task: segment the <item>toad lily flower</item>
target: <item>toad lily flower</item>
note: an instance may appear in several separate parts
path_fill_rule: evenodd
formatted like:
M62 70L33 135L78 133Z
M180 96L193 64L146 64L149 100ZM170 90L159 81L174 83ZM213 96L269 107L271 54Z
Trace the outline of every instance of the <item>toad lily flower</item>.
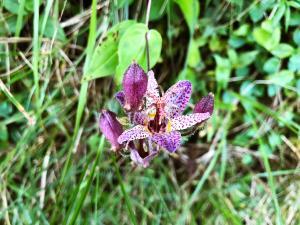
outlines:
M148 82L146 96L145 108L143 111L134 113L134 122L136 126L123 132L118 139L119 144L127 143L139 139L147 139L152 143L154 143L158 146L172 153L176 151L180 145L181 141L181 133L178 131L192 127L208 119L211 115L211 111L203 112L198 112L188 115L182 115L182 113L186 107L191 96L192 86L190 82L185 80L178 82L167 90L166 93L160 96L157 82L152 71L148 72Z

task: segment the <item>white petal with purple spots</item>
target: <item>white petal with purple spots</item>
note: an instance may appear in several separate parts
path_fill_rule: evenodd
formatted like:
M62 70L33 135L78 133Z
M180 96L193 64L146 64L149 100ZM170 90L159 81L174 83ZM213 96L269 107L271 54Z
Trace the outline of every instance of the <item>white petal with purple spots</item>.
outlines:
M138 139L143 139L148 137L151 136L151 133L147 131L145 127L141 125L138 125L134 127L125 131L119 136L118 141L121 144L125 142L132 141Z
M209 112L205 113L196 113L188 115L185 115L179 116L171 120L170 119L171 129L172 131L177 130L181 130L186 129L202 122L206 120L211 116Z
M184 110L191 96L192 88L191 82L184 80L185 81L180 81L170 87L162 98L166 105L164 110L167 116L167 117L172 118L179 116Z
M163 133L155 134L151 137L151 140L156 143L161 147L167 150L171 153L175 152L178 148L180 146L181 140L181 136L180 132L176 131L172 131L172 132Z

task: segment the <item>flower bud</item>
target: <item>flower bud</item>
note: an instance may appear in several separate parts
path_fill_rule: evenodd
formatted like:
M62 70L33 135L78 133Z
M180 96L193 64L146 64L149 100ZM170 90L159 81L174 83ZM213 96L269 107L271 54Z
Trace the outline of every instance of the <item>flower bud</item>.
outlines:
M148 80L146 73L144 71L137 63L133 62L128 68L125 73L124 75L123 82L123 88L125 99L125 104L124 106L125 110L130 111L137 111L140 109L143 102L143 98L147 90L147 86Z
M214 108L214 96L212 93L208 93L210 94L204 97L196 104L194 109L194 113L204 113L209 112L211 116L212 115Z
M117 151L115 150L119 150L122 146L122 145L118 143L118 137L122 134L123 130L122 126L118 121L116 118L116 114L108 110L103 110L100 116L99 123L99 125L100 129L106 138L110 142L112 146L112 150Z

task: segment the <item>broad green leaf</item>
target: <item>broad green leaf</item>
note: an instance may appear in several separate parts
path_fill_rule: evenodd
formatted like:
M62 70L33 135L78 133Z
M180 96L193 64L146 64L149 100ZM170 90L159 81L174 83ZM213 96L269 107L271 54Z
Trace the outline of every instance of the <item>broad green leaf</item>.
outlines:
M274 97L279 90L280 87L277 85L273 84L269 84L267 87L267 92L269 97Z
M291 45L283 43L281 43L275 47L275 48L270 52L274 55L280 58L285 58L289 56L293 53L294 49Z
M66 41L66 36L64 31L62 27L61 27L59 22L52 17L49 16L47 19L45 27L45 29L42 35L45 37L52 38L55 34L55 39L58 40L62 41L62 42ZM42 22L44 19L44 15L42 15L39 21L40 23L40 27L42 26Z
M269 59L265 62L265 63L263 67L263 70L266 72L270 74L278 72L280 68L281 64L281 60L279 58L273 57Z
M0 141L7 141L8 139L8 132L7 128L5 124L0 123Z
M148 30L148 29L145 24L138 23L131 26L124 34L121 38L119 43L118 50L118 55L119 63L116 70L116 80L118 84L120 84L125 71L128 67L134 60L138 62L146 72L147 68L146 43L145 37L147 30L148 32L149 51L150 59L150 69L156 64L159 59L161 51L162 45L162 39L160 34L155 30Z
M293 40L299 47L300 45L300 29L296 29L293 34Z
M27 11L32 12L34 11L34 1L36 0L25 0L25 7ZM39 2L40 5L42 2L42 0L38 0Z
M118 0L117 3L117 7L118 9L122 8L126 6L127 3L128 5L128 6L133 3L133 0Z
M245 43L245 39L242 37L237 36L233 35L231 37L230 35L229 42L228 40L229 45L233 47L234 48L238 48L244 45Z
M295 55L293 55L293 56L289 58L288 65L288 69L292 71L299 71L300 69L300 55L299 53Z
M300 14L298 10L298 12L296 11L292 13L291 14L289 22L289 26L299 26L300 24Z
M238 55L236 51L232 49L228 49L227 53L231 64L233 68L239 67L238 66Z
M246 37L249 33L251 28L249 24L242 24L238 29L233 32L234 35L239 36Z
M265 11L265 8L260 4L256 4L252 7L251 8L251 9L249 13L250 13L250 17L252 21L256 23L257 22L261 19L262 19Z
M287 85L289 83L294 79L294 73L291 71L287 70L283 70L279 72L272 75L269 75L268 77L268 81L269 79L272 83L277 84L281 86Z
M85 80L90 80L94 79L111 75L115 73L116 66L118 65L118 57L117 53L118 49L118 44L114 39L112 36L109 36L104 42L97 47L95 51L91 60L91 62L86 74L84 77Z
M231 64L229 60L230 59L224 58L218 55L214 55L214 56L216 63L217 64L215 74L216 72L216 78L217 82L221 85L222 88L226 88L230 77L231 69Z
M295 1L288 1L287 4L292 7L298 9L300 9L300 2L297 0L293 0Z
M10 16L5 20L7 21L0 20L0 35L4 35L3 36L7 35L7 32L12 33L14 34L16 30L17 18L17 16L16 15L12 15ZM23 21L22 27L24 26L24 22Z
M120 23L111 28L107 34L105 39L96 49L91 60L89 67L83 79L86 80L90 80L115 74L116 68L119 62L118 57L118 47L120 39L129 27L130 27L137 22L131 20L127 20Z
M197 42L196 44L195 40L192 40L190 44L187 59L188 57L187 61L189 66L194 67L195 67L200 63L201 59L200 52L197 46Z
M10 104L6 101L1 100L3 101L0 103L0 118L2 119L1 117L6 118L9 116L12 111L12 107L11 104Z
M18 14L19 7L19 3L18 0L3 0L3 5L5 9L14 14Z
M213 50L213 52L222 50L223 48L222 44L218 36L217 35L213 35L209 42L209 47L212 52Z
M256 42L261 45L269 51L273 50L279 43L280 41L280 28L278 27L275 28L273 32L267 30L261 27L259 28L255 28L253 32L253 35Z
M276 26L278 25L281 19L284 15L286 8L285 4L286 3L282 2L278 5L280 6L278 7L274 16L272 19L273 25Z
M195 25L196 25L199 14L200 8L199 1L197 0L175 0L175 1L179 6L183 14L190 31L191 34L192 32L193 34Z
M240 68L245 67L252 63L256 58L258 53L258 51L254 50L255 51L251 51L239 54L237 67Z
M153 4L151 5L150 18L151 21L157 20L159 19L165 14L166 10L165 10L168 3L166 5L166 0L155 0L155 4Z
M20 4L18 0L3 0L3 4L4 8L8 10L9 11L14 14L18 14ZM34 0L25 0L25 6L24 15L28 14L28 12L33 12L34 10ZM43 3L42 2L42 0L39 0L39 4Z

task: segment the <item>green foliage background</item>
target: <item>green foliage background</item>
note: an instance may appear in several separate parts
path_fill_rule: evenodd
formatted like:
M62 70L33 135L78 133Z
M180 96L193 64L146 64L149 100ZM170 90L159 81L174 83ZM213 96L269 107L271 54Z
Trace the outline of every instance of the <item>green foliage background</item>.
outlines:
M0 224L291 224L300 225L300 140L300 100L300 2L296 0L258 0L254 1L238 0L152 0L149 27L145 25L146 1L138 0L99 1L51 0L1 0L0 5L0 192L1 197ZM113 96L120 88L123 72L132 61L136 60L146 69L146 47L145 33L149 31L150 63L160 84L165 90L179 79L189 79L193 85L192 106L203 96L211 92L215 94L215 113L201 131L185 139L181 149L174 155L160 154L147 169L136 168L131 165L129 157L116 155L109 150L109 146L99 132L97 121L101 109L106 108L122 114Z

